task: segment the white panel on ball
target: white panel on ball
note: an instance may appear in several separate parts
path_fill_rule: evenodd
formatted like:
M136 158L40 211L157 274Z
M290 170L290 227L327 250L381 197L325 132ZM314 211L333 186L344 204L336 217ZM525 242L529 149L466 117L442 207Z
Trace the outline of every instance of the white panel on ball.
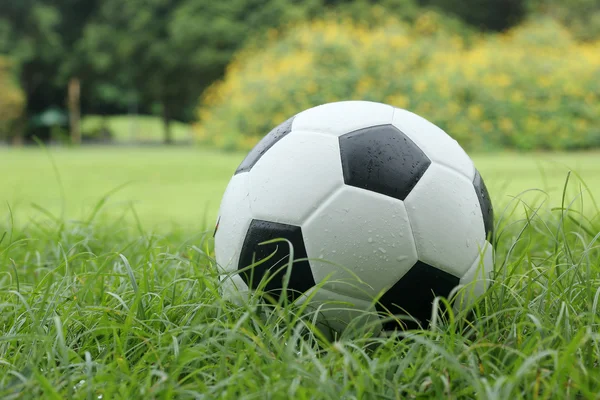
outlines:
M412 228L419 260L438 268L458 277L462 276L471 266L485 240L485 233L482 213L473 183L468 180L465 176L447 167L436 164L432 164L405 200L406 207Z
M468 179L472 181L475 175L475 171L473 163L471 159L460 145L442 129L424 118L407 110L395 108L393 119L393 125L394 125L418 145L433 162L441 164L456 170L465 175Z
M374 192L350 186L344 186L329 199L302 227L307 252L316 283L327 280L325 287L334 292L368 300L395 284L418 260L406 210L403 201ZM370 285L361 284L356 277Z
M230 274L224 274L220 276L221 286L221 291L223 298L236 304L241 305L246 303L251 293L248 289L248 287L239 274L235 273Z
M263 155L250 172L250 205L253 218L300 226L311 213L317 209L330 194L343 185L343 177L338 138L317 133L293 131L278 142L267 152Z
M479 254L476 260L473 264L461 279L459 284L463 286L460 290L456 299L454 307L456 310L469 307L475 300L485 292L489 284L490 276L493 270L493 259L494 251L492 245L486 241L483 247L479 250Z
M251 215L249 199L249 173L242 173L237 175L233 176L225 191L220 207L218 225L215 235L215 251L217 264L222 271L233 271L237 270L240 253L251 219Z
M292 130L306 130L330 134L338 136L360 129L377 125L387 124L391 124L394 111L392 106L374 102L362 101L342 101L321 105L304 111L298 114L295 118L292 125Z

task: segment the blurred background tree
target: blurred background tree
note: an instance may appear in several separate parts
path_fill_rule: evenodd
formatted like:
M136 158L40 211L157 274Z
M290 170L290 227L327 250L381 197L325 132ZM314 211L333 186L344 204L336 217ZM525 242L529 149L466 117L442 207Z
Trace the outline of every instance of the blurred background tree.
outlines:
M28 121L27 117L47 107L51 104L62 104L59 92L55 88L55 78L58 72L58 66L63 57L62 39L58 31L58 27L60 20L60 12L56 7L33 0L25 0L17 2L7 1L0 2L0 52L10 56L15 65L21 86L25 93L27 100L27 108L22 116L24 122ZM22 143L22 134L27 125L23 124L12 134L14 143Z
M464 46L469 47L486 38L493 41L495 32L507 32L529 21L548 18L564 26L575 41L595 43L600 36L600 3L596 0L491 0L483 2L476 0L234 0L222 1L200 0L20 0L16 1L0 1L0 55L14 66L14 76L25 97L25 108L11 125L11 141L18 144L34 135L46 140L51 140L50 128L33 123L49 112L68 114L71 142L76 143L93 135L88 118L105 121L103 131L118 124L107 123L105 117L142 114L162 120L162 141L169 144L179 137L180 125L171 122L196 122L199 103L209 87L222 79L238 52L253 46L253 52L260 53L263 47L302 21L323 20L339 23L350 20L373 29L383 25L391 17L411 28L416 35L427 35L443 24L445 35L460 38ZM322 65L330 57L344 58L342 47L336 46L338 53L323 52ZM387 49L379 48L380 63L388 63ZM429 47L424 59L436 53L439 48ZM330 74L335 81L336 70L326 70ZM549 26L542 21L538 26ZM341 62L336 68L345 68Z
M164 143L173 143L170 126L172 119L191 120L197 97L208 85L221 76L232 55L244 42L247 36L280 24L295 13L296 7L288 0L273 0L266 2L258 0L239 0L222 2L208 0L130 0L125 3L119 0L107 0L102 3L95 20L86 28L85 41L90 59L103 76L108 77L120 70L143 104L157 104L164 126Z

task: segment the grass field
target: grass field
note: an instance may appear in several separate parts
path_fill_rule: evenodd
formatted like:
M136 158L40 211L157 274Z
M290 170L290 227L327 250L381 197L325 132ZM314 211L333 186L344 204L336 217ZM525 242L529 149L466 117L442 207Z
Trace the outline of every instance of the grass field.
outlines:
M146 228L169 228L173 225L197 230L205 227L204 221L214 222L224 189L244 154L217 153L193 148L144 148L95 147L76 150L57 148L46 151L38 149L0 149L0 170L5 172L0 178L0 215L6 222L10 205L15 218L21 223L41 215L40 207L54 215L77 219L85 219L104 196L114 190L104 207L108 214L131 213L132 205ZM483 175L496 207L501 207L522 191L536 189L545 191L549 195L548 204L558 205L567 175L570 169L581 175L594 198L600 200L600 153L580 153L576 154L511 154L473 155L476 165ZM581 189L573 174L569 188L570 199ZM537 191L527 195L528 200L543 194ZM590 196L585 194L586 208L591 205Z
M87 133L97 130L103 124L103 119L113 135L114 142L119 143L162 143L164 139L163 127L162 122L159 117L144 115L125 115L105 117L94 115L90 115L82 117L82 132ZM171 127L174 142L188 142L192 139L191 126L174 120Z
M212 228L221 194L243 154L223 154L188 148L86 148L77 150L52 148L49 155L40 149L0 149L0 202L3 208L0 224L0 399L61 398L90 399L407 399L415 398L456 399L600 399L600 221L590 196L600 200L600 154L474 155L495 202L499 235L491 289L477 303L470 323L463 312L442 320L427 329L402 333L397 337L342 336L333 342L322 336L294 304L284 305L262 314L258 295L242 306L225 301L219 294L210 236L202 233ZM573 175L564 200L562 193L568 169L573 166L590 188L581 205L576 193L581 189ZM573 200L573 211L551 210ZM545 189L549 197L534 191L514 197L526 189ZM104 194L127 183L124 187L101 203Z
M197 229L205 229L204 217L215 219L221 197L228 181L240 160L240 155L222 154L188 148L86 148L74 151L62 148L50 150L50 154L38 149L0 150L0 167L4 171L10 171L0 178L3 189L0 194L3 218L8 216L7 202L11 207L15 218L22 224L32 217L40 216L39 206L59 217L63 211L66 218L85 219L105 195L114 190L104 208L107 214L132 216L132 207L148 229L158 226L163 229L175 226Z

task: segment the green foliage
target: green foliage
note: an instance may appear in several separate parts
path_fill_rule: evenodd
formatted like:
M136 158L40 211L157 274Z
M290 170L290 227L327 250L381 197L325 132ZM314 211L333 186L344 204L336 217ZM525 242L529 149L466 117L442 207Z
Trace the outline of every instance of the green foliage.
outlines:
M600 2L596 0L571 0L567 1L553 0L529 0L531 12L533 16L548 16L560 21L568 27L574 34L576 38L584 40L595 40L600 39Z
M85 43L91 59L104 77L115 71L121 71L144 103L160 103L162 116L167 125L173 118L185 116L188 107L196 102L198 96L211 82L220 77L231 56L245 41L248 36L279 24L294 15L296 8L290 0L272 0L266 3L258 0L241 0L222 2L202 0L134 0L124 3L119 0L110 0L102 2L97 18L86 29ZM172 140L167 134L166 141Z
M81 51L83 30L96 10L98 0L87 0L83 2L76 0L23 0L16 2L9 1L0 3L0 33L0 53L9 53L21 67L23 78L30 85L36 86L42 84L46 81L61 88L75 74L86 76L87 61Z
M475 27L483 30L502 31L514 26L523 20L528 14L527 0L488 0L484 1L478 0L421 0L420 4L437 8L449 14L458 16L467 23Z
M448 34L461 36L466 48L474 38L473 27L500 30L521 20L524 14L523 0L495 0L490 2L443 0L312 0L301 2L294 0L233 0L224 2L203 0L132 0L125 3L117 0L23 0L0 2L0 54L8 55L15 64L17 77L27 99L25 115L34 115L51 107L64 107L67 82L75 77L81 84L82 109L96 113L122 113L127 112L161 114L166 127L173 120L193 120L198 97L210 85L222 76L233 55L251 40L259 51L269 42L268 31L294 22L326 16L328 20L343 23L348 19L374 30L393 17L410 25L419 25L422 30L409 28L411 39L420 43L430 40L418 38L433 14L423 7L434 7L445 13L433 18L436 26L443 25ZM600 6L596 0L576 0L568 3L552 0L528 0L528 11L534 15L548 15L569 27L578 39L596 39L600 31ZM167 142L172 138L170 129L165 131ZM380 62L387 62L381 52ZM460 19L467 21L471 26L462 23Z
M600 275L596 211L579 214L580 209L569 205L574 197L551 196L551 201L565 204L554 212L544 205L544 193L529 193L507 202L497 202L499 242L495 262L496 269L488 293L477 302L471 324L466 322L464 314L448 314L429 329L376 338L348 333L331 342L312 327L310 314L303 314L297 305L280 306L267 313L256 294L239 307L221 297L212 250L210 227L197 225L194 232L164 231L157 235L142 228L128 228L121 219L105 218L102 199L78 221L38 216L31 224L0 223L0 259L5 267L0 275L0 327L0 398L136 399L157 398L204 398L235 399L248 398L305 399L436 398L516 400L542 398L595 398L600 390L600 376L597 372L600 349L599 289ZM570 181L568 187L577 187L579 182Z
M25 0L17 2L7 1L0 2L0 42L0 54L9 54L20 67L35 62L38 67L49 67L60 60L63 55L62 39L58 29L61 19L61 13L58 8L45 2L33 0ZM32 83L39 83L35 79Z
M362 21L363 23L376 24L382 20L382 17L393 16L404 21L413 21L422 11L416 0L313 0L304 3L304 13L308 19L321 18L324 13L332 17L350 18L356 21Z
M461 36L467 46L474 37L472 31L482 27L488 30L500 30L522 20L524 0L463 1L453 0L270 0L240 0L220 1L198 0L132 0L124 3L118 0L20 0L16 1L0 1L0 54L8 55L15 64L20 85L27 99L25 115L34 115L51 107L64 107L67 82L75 77L81 84L81 110L99 114L127 112L161 114L167 125L170 120L193 121L198 98L209 85L222 77L234 54L250 40L261 44L255 47L260 50L269 41L266 32L294 22L327 16L329 21L343 22L348 19L374 29L393 17L410 25L423 24L433 15L427 10L433 7L444 13L435 17L435 24L444 26L448 34ZM535 15L548 15L568 26L577 39L591 40L600 34L600 4L595 0L577 0L566 2L555 0L527 0L529 12Z
M11 137L15 130L17 129L16 122L22 115L25 105L25 100L24 95L14 78L10 62L6 59L0 57L0 139Z
M468 149L505 148L528 149L570 149L600 146L600 43L578 44L565 29L552 21L527 23L506 33L466 39L445 24L446 19L438 14L430 12L420 15L411 26L393 20L371 27L346 20L339 21L323 20L291 26L281 32L273 31L269 42L252 46L239 53L229 67L224 80L213 85L206 93L198 113L199 122L194 131L199 142L227 149L249 149L270 129L301 110L327 102L351 99L379 101L411 110L439 125Z

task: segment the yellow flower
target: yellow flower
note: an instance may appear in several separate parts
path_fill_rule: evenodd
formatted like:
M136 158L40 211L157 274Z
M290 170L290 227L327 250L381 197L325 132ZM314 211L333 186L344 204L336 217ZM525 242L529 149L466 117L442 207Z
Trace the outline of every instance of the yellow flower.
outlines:
M356 91L358 96L361 97L365 94L373 87L374 83L373 79L372 78L368 76L364 76L357 84Z
M317 82L311 81L306 85L306 90L308 94L313 94L317 92L318 91L318 87L316 83Z
M410 103L410 99L406 96L399 94L397 95L391 96L387 98L386 98L385 102L396 107L401 108L406 108L408 107Z
M521 91L517 90L513 92L512 93L510 97L510 98L513 103L521 103L524 99L524 95Z
M223 79L211 85L202 98L196 116L195 137L200 141L249 148L257 136L264 135L263 130L302 110L325 102L359 98L381 101L437 119L456 138L467 146L480 146L490 137L528 135L521 143L545 143L549 146L560 146L567 142L586 144L589 129L600 126L600 102L597 78L600 67L600 41L582 44L570 39L566 31L546 31L533 23L513 29L508 33L471 36L468 47L455 32L427 35L445 29L436 13L426 12L410 27L388 16L380 15L380 23L369 26L341 17L296 23L268 33L266 42L250 45L238 53L227 68ZM572 110L583 110L586 117L577 119ZM333 65L324 65L325 59ZM568 135L563 141L560 135Z
M493 129L493 124L489 121L487 120L482 122L482 126L483 130L487 133L491 132Z
M497 74L495 73L491 73L486 76L484 80L484 84L493 87L505 88L512 84L512 79L508 74L504 73Z
M591 93L586 94L585 98L585 102L589 104L592 104L596 103L595 95L594 94L590 92Z
M469 118L475 120L480 119L483 114L483 109L481 105L477 104L473 104L468 107L467 112Z
M537 130L541 127L541 123L540 119L536 116L531 116L526 119L525 123L526 133L531 134L535 134Z
M506 132L510 132L514 130L514 125L511 119L504 117L500 119L499 126L501 130Z
M550 78L547 76L540 76L537 81L537 83L540 87L545 88L549 87L550 86L552 82Z
M417 81L415 85L415 91L418 93L424 93L427 88L427 83L421 80L419 81Z
M575 120L575 128L578 130L583 131L588 129L588 124L586 120L581 118L579 118Z
M456 102L452 102L448 104L448 112L449 112L451 116L453 116L457 114L461 111L461 107Z

